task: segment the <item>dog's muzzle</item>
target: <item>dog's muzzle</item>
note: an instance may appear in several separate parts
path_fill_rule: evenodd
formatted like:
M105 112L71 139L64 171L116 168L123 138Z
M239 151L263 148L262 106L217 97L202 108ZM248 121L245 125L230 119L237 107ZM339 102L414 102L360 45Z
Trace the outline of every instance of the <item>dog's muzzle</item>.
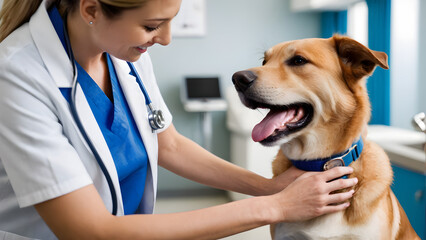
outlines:
M251 109L261 108L270 110L263 120L253 128L252 135L253 140L264 145L273 145L279 140L306 127L312 120L314 111L313 107L310 103L302 101L298 102L282 103L281 105L278 101L275 103L270 103L266 97L261 94L257 93L256 89L258 84L255 84L258 76L255 72L248 70L233 73L232 80L242 103L247 107Z

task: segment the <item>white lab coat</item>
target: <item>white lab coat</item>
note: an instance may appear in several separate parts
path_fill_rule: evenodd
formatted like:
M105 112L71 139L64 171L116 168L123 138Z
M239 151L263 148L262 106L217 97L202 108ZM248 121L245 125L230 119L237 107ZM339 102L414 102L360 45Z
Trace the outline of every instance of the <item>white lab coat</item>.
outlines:
M70 61L52 25L46 10L51 1L45 0L27 24L23 25L0 44L0 218L0 239L21 239L16 235L42 239L55 239L54 235L43 222L32 205L60 196L93 183L107 208L112 212L112 201L109 187L91 151L81 134L72 116L68 103L59 90L64 87L71 87L73 75ZM119 80L136 123L140 132L149 157L149 167L144 194L140 206L139 213L152 213L156 196L158 147L157 132L153 133L147 120L147 109L144 96L133 76L129 74L130 70L126 62L112 57ZM75 101L80 118L87 133L101 157L113 181L118 199L118 215L123 215L123 206L117 172L109 149L80 87L78 87ZM166 123L165 130L171 123L172 117L162 98L155 79L149 55L145 52L135 64L135 66L142 80L156 109L161 109L165 115Z

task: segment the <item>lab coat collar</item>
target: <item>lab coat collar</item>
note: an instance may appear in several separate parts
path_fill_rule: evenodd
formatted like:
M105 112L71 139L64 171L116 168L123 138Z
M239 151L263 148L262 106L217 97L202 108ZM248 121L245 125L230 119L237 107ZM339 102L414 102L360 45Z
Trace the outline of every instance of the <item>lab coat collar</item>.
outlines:
M157 140L156 133L153 133L148 121L148 111L144 96L134 76L130 74L131 70L126 61L121 60L111 56L111 58L118 76L119 82L122 88L134 119L136 123L146 149L147 149L148 157L150 165L150 170L147 174L151 174L151 177L147 177L147 180L143 197L142 210L143 213L152 213L156 197L157 173L157 151L152 151L152 149L157 149ZM135 66L140 76L144 82L143 76L135 63Z
M45 0L31 18L29 24L30 31L36 46L47 69L59 88L70 88L72 84L73 74L72 65L64 49L48 16L47 9L53 1ZM94 146L97 150L104 164L112 179L116 193L118 202L117 215L124 215L123 206L118 176L114 162L106 142L82 90L78 84L76 91L75 104L83 126ZM110 195L104 199L105 203L109 209L113 209ZM91 152L86 142L78 129L77 124L73 124L80 135L81 141L85 143L87 149ZM67 101L61 95L58 89L58 99L63 99L57 104L67 104ZM69 117L72 118L71 113Z
M30 31L36 46L49 72L55 81L58 87L61 88L71 87L73 74L73 68L66 52L59 39L47 13L47 10L54 1L50 0L45 0L31 18L29 22Z

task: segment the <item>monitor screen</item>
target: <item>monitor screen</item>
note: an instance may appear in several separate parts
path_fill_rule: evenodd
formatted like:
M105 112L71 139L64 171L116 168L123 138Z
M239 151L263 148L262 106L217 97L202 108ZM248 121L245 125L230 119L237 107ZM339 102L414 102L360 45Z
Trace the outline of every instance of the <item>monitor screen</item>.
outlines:
M186 77L186 87L187 95L188 99L202 99L221 98L220 89L219 78L217 77L201 78L192 77L188 77L187 79Z

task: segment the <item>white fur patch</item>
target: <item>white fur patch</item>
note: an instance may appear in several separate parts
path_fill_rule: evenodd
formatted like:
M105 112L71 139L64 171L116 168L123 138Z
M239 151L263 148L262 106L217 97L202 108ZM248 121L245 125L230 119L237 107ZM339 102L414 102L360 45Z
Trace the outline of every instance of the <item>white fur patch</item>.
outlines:
M383 223L383 219L386 219L386 214L379 209L374 212L366 223L361 225L351 226L347 225L343 217L343 212L341 212L330 214L307 221L294 223L281 223L276 225L275 232L275 240L296 239L328 240L333 239L373 240L382 239L391 239L381 234L386 234L381 231Z
M400 214L398 205L397 200L393 192L391 192L391 197L393 213L392 231L392 239L396 239L395 238L398 232L400 224L401 219L400 218Z

